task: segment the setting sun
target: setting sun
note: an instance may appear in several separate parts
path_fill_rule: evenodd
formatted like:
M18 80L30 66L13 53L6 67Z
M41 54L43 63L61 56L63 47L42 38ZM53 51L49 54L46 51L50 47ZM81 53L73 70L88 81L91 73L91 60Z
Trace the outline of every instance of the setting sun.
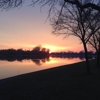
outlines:
M51 45L43 45L43 47L50 49L50 53L51 52L64 51L65 49L65 52L68 48L67 47L63 47Z
M44 45L44 47L50 49L50 52L53 52L57 50L57 47L56 46L48 45Z

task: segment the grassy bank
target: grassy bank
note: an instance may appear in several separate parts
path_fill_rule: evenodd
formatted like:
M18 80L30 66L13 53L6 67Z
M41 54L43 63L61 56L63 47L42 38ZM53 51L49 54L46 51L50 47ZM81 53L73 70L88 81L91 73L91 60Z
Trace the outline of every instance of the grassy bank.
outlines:
M0 81L0 100L100 100L100 68L96 68L95 60L91 60L90 63L91 70L92 74L91 75L87 74L86 73L86 67L85 62L82 62L74 64L62 66L45 70L27 74L21 75L14 77L6 79Z

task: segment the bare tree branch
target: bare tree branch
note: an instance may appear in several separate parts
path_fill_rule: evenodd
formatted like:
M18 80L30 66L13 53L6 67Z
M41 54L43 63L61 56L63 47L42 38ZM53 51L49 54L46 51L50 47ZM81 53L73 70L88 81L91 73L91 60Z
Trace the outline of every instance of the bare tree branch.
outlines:
M100 6L97 5L92 3L88 3L84 5L83 4L82 9L84 9L90 7L93 9L100 11Z
M3 9L8 9L17 7L22 5L22 4L24 0L0 0L0 8Z
M82 5L80 2L80 0L64 0L65 2L75 5L80 8L83 9L85 9L91 7L93 9L100 11L100 6L93 3L87 3ZM87 0L87 1L88 1L89 0ZM91 1L92 1L93 0L91 0ZM100 4L100 1L99 2Z

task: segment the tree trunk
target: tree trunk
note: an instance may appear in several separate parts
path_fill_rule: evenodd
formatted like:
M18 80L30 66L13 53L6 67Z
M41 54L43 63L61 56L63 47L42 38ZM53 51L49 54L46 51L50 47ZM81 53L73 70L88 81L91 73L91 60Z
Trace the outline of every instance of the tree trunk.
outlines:
M90 68L89 64L88 53L87 49L86 44L87 43L83 42L84 49L85 51L85 55L86 63L87 73L90 74Z
M100 51L98 52L97 53L97 63L96 67L100 67L99 64L100 66Z

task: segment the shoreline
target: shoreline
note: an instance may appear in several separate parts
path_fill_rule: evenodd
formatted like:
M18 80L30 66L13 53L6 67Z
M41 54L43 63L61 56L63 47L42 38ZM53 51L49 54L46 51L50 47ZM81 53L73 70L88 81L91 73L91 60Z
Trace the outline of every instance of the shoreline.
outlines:
M90 60L90 62L91 72L94 74L86 74L86 72L85 61L68 65L60 66L53 68L43 70L25 74L16 76L9 78L0 80L0 100L15 100L13 99L20 100L58 100L99 100L100 98L100 74L99 76L100 68L95 68L95 60Z

